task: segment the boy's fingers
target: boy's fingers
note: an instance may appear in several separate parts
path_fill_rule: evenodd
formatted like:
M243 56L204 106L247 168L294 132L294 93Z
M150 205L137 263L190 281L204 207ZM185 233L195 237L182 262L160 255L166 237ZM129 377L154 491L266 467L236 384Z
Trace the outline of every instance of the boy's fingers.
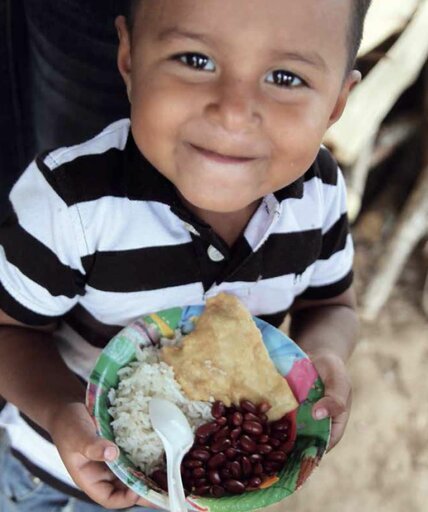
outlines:
M157 506L142 498L139 498L137 502L136 503L137 506L145 507L153 509L159 509L161 508Z
M327 371L326 375L322 375L322 370L320 374L325 386L325 396L316 403L313 408L313 415L315 419L322 419L328 416L335 417L343 413L347 410L351 393L351 383L346 373L334 371Z
M342 400L338 400L334 398L329 396L325 396L318 401L314 406L312 412L314 418L318 420L323 419L327 417L334 417L338 416L346 411L347 407L346 403Z
M349 414L345 413L338 416L332 421L332 425L329 445L327 450L329 451L339 442L342 437L344 433L347 422L349 418Z
M131 507L137 503L138 495L129 489L116 489L110 482L99 482L96 486L85 490L89 497L105 508L114 509L119 509Z
M87 439L82 448L81 453L88 459L94 461L103 461L107 462L115 460L119 454L118 448L114 444L107 441L103 439L95 437Z

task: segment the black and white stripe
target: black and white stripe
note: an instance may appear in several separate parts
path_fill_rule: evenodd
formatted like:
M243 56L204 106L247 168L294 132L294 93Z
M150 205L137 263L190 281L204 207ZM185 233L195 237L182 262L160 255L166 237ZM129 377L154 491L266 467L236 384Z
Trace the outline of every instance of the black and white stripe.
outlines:
M203 304L206 298L223 291L236 294L253 313L279 326L296 297L323 299L343 293L352 283L353 246L347 222L344 179L326 148L321 148L316 161L300 179L281 190L264 198L239 241L231 249L205 224L184 208L171 184L139 153L130 134L128 120L122 120L110 126L95 138L78 146L60 149L41 156L29 166L12 190L10 197L11 215L0 228L0 308L16 319L31 325L43 325L59 318L64 319L57 334L60 352L72 371L85 380L102 348L124 325L141 315L178 305ZM41 455L49 441L32 429L28 421L9 404L0 415L0 423L15 433L12 439L13 448L29 461L68 485L72 483L50 445L47 457Z

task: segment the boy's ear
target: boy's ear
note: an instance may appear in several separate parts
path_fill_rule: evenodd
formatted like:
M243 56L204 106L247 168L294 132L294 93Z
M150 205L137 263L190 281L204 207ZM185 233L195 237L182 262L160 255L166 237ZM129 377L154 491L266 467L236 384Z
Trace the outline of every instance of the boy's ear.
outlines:
M117 63L119 71L125 83L127 91L128 98L131 102L131 90L132 92L131 83L132 85L131 76L131 45L130 36L127 25L126 20L124 16L118 16L115 21L115 24L119 40L117 59Z
M339 120L345 108L348 98L349 94L355 85L357 85L361 80L361 73L357 70L352 70L348 75L344 82L340 93L334 108L332 112L329 120L328 127L329 127Z

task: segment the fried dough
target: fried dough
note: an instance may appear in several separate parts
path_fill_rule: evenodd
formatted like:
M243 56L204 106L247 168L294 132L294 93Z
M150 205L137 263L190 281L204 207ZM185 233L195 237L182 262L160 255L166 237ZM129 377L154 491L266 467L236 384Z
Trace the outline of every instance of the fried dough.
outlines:
M272 407L268 413L269 420L278 419L288 412L296 408L298 404L287 382L276 369L263 343L261 334L248 311L235 296L223 293L207 300L205 311L200 316L193 332L183 338L180 346L172 346L161 348L161 358L174 369L175 377L188 397L193 400L222 400L228 407L231 403L238 404L241 399L247 399L257 404L263 401L268 401Z

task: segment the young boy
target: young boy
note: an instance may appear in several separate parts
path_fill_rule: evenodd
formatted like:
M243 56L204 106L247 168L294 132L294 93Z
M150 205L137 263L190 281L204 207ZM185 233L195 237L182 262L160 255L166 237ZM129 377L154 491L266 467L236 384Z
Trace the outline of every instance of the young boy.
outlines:
M359 73L352 69L369 0L136 0L130 16L117 18L119 40L118 65L131 102L132 118L115 123L87 143L42 154L23 174L10 195L13 212L0 230L0 322L0 393L9 401L0 418L8 433L13 451L2 456L14 476L1 485L6 510L18 503L18 510L48 510L48 502L63 510L70 494L81 497L76 486L104 508L151 506L118 483L103 462L117 457L115 445L98 438L84 403L84 383L102 346L123 326L142 314L178 305L199 304L222 290L237 295L252 312L279 326L288 311L291 315L291 336L310 355L326 385L326 395L313 409L314 418L333 417L332 448L342 436L349 413L351 394L345 363L353 350L357 328L352 282L352 243L347 228L344 180L326 149L319 147L326 129L341 116L351 87L359 80ZM74 501L75 510L89 510L84 502ZM24 465L34 476L21 480Z

